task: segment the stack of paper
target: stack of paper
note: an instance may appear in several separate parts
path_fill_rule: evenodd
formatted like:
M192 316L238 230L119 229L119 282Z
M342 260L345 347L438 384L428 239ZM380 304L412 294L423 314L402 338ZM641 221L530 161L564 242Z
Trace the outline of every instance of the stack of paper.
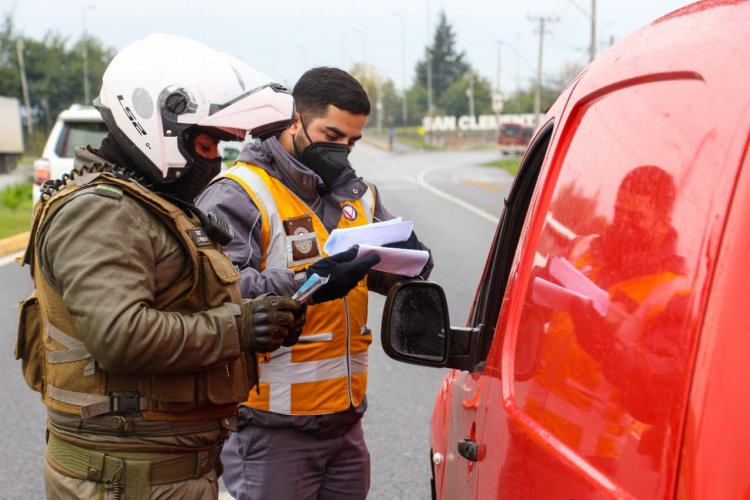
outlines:
M428 260L430 254L426 251L382 247L386 244L406 241L411 234L413 227L413 221L402 221L401 217L388 221L353 227L333 230L329 236L324 246L325 252L330 255L347 250L355 245L359 245L358 259L373 254L378 254L382 260L372 269L405 276L417 276Z

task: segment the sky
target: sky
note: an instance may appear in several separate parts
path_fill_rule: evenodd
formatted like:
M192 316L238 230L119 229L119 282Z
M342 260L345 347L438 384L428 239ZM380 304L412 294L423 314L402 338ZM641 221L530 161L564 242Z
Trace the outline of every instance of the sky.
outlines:
M592 2L596 2L597 49L599 54L612 43L663 15L693 2L685 0L381 0L374 1L350 0L246 0L242 1L156 0L0 0L0 15L12 14L17 33L40 40L49 31L56 31L74 42L86 31L114 49L122 48L130 42L153 32L187 36L234 55L283 84L291 87L306 68L323 65L350 68L352 64L364 62L379 74L392 79L398 88L412 86L416 61L424 57L425 47L432 36L440 11L444 10L454 30L458 49L464 51L468 62L496 87L499 73L501 90L505 93L528 86L535 76L539 49L539 17L549 18L543 44L543 81L558 78L567 65L584 65L588 60Z

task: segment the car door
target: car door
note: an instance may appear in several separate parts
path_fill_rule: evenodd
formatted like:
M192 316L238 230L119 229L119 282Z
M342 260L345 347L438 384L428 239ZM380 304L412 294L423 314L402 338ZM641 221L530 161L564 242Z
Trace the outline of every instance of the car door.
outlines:
M698 332L699 311L709 285L716 249L714 241L723 226L717 200L725 200L735 174L730 168L716 168L726 145L713 92L703 79L690 72L666 72L610 83L609 79L580 82L571 100L572 115L560 118L558 146L549 155L544 188L530 214L517 265L508 285L499 327L503 343L494 343L484 370L484 419L477 420L475 435L485 455L476 472L477 498L670 498L673 494ZM712 189L704 188L710 175Z
M550 120L540 131L536 139L530 147L520 167L505 203L505 208L500 221L467 326L482 338L479 353L473 366L464 371L454 371L449 376L451 388L447 423L450 427L445 430L447 455L445 460L444 483L440 494L441 498L472 498L476 496L478 470L487 452L486 444L481 438L481 424L486 414L488 387L496 381L486 368L486 358L494 339L497 343L495 329L511 267L527 210L553 133L553 124Z

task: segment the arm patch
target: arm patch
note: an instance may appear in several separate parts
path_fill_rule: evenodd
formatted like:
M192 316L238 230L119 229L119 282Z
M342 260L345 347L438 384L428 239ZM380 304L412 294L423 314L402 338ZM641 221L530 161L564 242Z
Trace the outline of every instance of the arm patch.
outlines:
M120 187L106 184L100 184L95 187L94 193L103 196L113 198L118 200L123 197L123 191Z

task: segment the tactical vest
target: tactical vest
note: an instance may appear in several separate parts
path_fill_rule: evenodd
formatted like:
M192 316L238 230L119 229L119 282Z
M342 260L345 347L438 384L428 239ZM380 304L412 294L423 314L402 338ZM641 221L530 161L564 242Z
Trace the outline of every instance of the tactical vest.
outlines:
M127 375L107 373L98 366L81 340L73 319L64 306L62 295L53 288L42 271L36 250L44 223L84 188L115 189L119 188L158 216L167 230L172 232L181 244L190 263L189 271L178 283L156 296L154 308L161 311L189 314L230 303L238 304L241 300L238 284L239 274L218 245L207 238L192 240L190 232L202 231L196 218L140 185L103 172L92 172L77 176L62 189L35 207L29 244L22 264L30 262L36 290L21 306L16 357L23 359L24 376L30 387L42 393L42 400L49 408L87 418L111 412L141 410L146 420L197 420L235 415L237 403L244 400L257 379L255 363L248 363L244 356L201 372L157 375Z
M366 327L368 291L365 277L345 298L308 306L306 323L298 343L292 347L283 347L267 355L259 355L259 393L251 392L246 406L281 414L306 415L324 414L344 411L361 403L365 395L367 380L367 351L372 339L371 331ZM244 163L239 163L222 175L240 184L256 205L262 216L261 242L263 251L260 271L268 267L278 267L299 270L326 256L323 249L329 235L323 224L310 208L278 180L257 166ZM375 204L373 191L369 188L361 199L341 202L342 215L337 227L342 228L364 225L372 222Z

